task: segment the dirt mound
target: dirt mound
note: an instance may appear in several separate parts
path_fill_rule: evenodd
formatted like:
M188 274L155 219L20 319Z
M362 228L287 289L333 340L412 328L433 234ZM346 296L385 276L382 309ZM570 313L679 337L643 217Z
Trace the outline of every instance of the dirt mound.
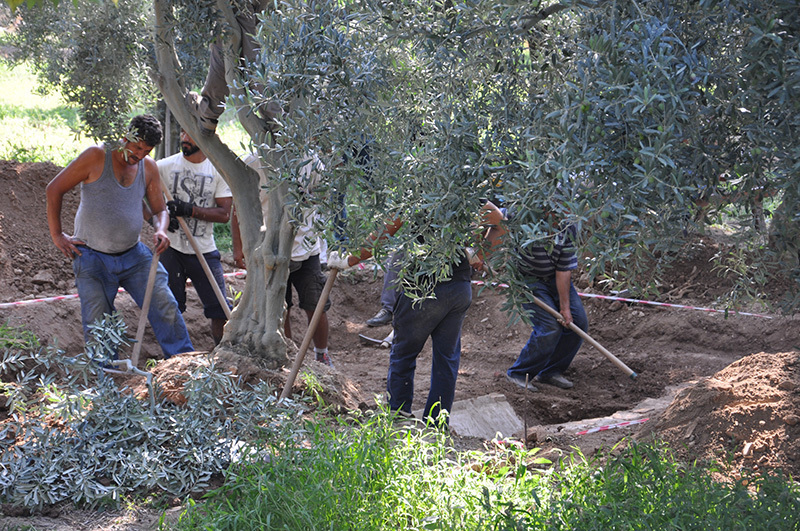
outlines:
M705 382L683 393L661 422L654 417L641 426L673 439L678 449L687 444L688 427L670 417L683 405L684 411L707 407L710 395L702 392L716 381L749 382L754 391L758 376L765 393L747 399L723 401L708 413L721 416L698 421L690 434L699 453L708 440L726 451L750 442L754 457L744 458L764 465L796 470L785 440L797 438L796 426L788 424L784 401L764 397L795 397L796 391L782 388L783 382L799 383L795 373L790 372L789 353L800 350L800 318L746 316L583 298L590 321L590 334L640 376L633 381L595 349L585 344L567 374L576 386L566 391L543 385L537 393L525 392L504 379L505 370L512 364L531 331L522 321L511 324L511 316L503 310L504 292L475 286L473 303L467 315L462 336L463 354L456 391L456 401L501 392L528 426L555 425L568 437L536 441L538 447L595 447L599 441L607 445L632 432L633 427L582 435L568 423L585 419L600 418L634 408L644 400L663 397L672 387L699 380ZM45 212L45 186L60 169L50 164L24 164L0 161L0 178L5 194L0 194L0 321L32 329L44 342L55 343L71 355L83 349L79 302L76 297L71 266L50 241ZM363 323L378 310L381 277L369 267L340 274L329 313L331 355L335 364L325 402L371 407L385 392L389 350L360 344L357 334L383 339L391 327L369 328ZM706 237L687 238L683 259L675 265L661 302L709 308L730 284L713 272L708 259L726 249L722 240ZM207 322L193 290L189 290L188 310L184 315L196 351L209 351L213 347ZM423 404L429 387L431 358L429 345L418 360L414 409ZM190 369L188 360L181 358L155 364L162 384L173 379L178 387ZM281 388L286 372L263 374L234 360L225 366L246 378L274 378L274 387ZM126 294L118 295L117 305L134 336L139 311ZM65 231L70 233L79 195L73 191L66 199L62 216ZM142 347L141 360L161 360L161 352L148 329ZM305 332L305 316L294 310L291 325L298 343ZM601 289L584 279L576 284L584 294L601 294ZM764 436L761 443L743 426L752 419L759 427ZM235 291L243 289L244 279L230 276L226 280ZM231 256L223 256L226 272L233 273ZM734 432L738 446L731 443L731 421L740 423ZM720 390L715 396L729 397ZM730 383L738 391L743 385ZM697 409L698 420L705 410Z
M643 440L655 437L667 441L677 454L686 458L729 463L734 470L780 469L796 478L800 473L800 353L796 352L770 354L762 352L745 357L713 375L681 391L661 417L638 434L637 438Z

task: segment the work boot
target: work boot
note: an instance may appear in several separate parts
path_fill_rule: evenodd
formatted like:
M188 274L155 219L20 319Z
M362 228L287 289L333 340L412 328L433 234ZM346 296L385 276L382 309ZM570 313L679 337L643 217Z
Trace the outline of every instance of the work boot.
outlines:
M208 137L214 136L218 122L216 119L209 118L204 115L203 111L208 108L208 101L198 94L194 92L188 92L185 97L185 102L193 115L196 119L202 135Z
M558 387L562 389L570 389L575 385L560 373L553 373L548 375L539 375L535 378L537 382Z
M533 392L538 391L538 388L528 381L526 384L526 378L521 376L515 375L510 375L506 372L506 380L528 391Z
M385 325L391 323L393 316L391 312L383 308L374 316L365 322L369 327L376 327Z

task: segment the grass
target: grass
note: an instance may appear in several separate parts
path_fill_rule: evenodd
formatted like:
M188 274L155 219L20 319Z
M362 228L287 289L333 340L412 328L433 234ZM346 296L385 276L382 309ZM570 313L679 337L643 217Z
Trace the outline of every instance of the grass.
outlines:
M700 465L679 463L661 445L632 445L619 455L588 460L578 452L556 466L517 446L497 446L490 452L459 453L447 448L445 437L436 429L398 428L386 414L348 425L309 423L307 442L299 447L288 447L283 440L264 441L259 459L231 470L225 486L207 495L203 503L191 502L172 529L213 529L217 530L282 529L388 530L405 529L469 530L601 530L618 529L666 530L673 529L776 530L797 529L800 506L800 487L780 476L763 476L730 484L713 482L710 470Z
M36 91L37 78L25 64L12 68L0 60L0 160L14 160L20 162L50 162L63 168L95 140L82 133L83 127L77 108L65 104L58 94L43 95ZM248 136L237 120L233 110L227 110L220 118L218 135L233 151L242 155L248 152Z
M0 349L14 349L26 351L32 351L38 349L40 345L39 339L34 333L19 327L13 326L7 323L0 325Z
M0 159L33 162L49 161L64 167L92 141L80 134L81 122L76 109L65 105L57 95L43 95L35 92L36 78L25 65L10 69L5 63L0 63Z

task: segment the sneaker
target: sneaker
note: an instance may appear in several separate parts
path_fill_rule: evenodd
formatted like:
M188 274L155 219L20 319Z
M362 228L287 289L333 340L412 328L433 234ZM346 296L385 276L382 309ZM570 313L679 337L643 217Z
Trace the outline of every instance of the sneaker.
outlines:
M335 367L334 366L332 361L328 353L316 353L316 361L324 364L331 368Z
M385 325L391 323L393 316L391 312L383 308L374 316L365 322L369 327L376 327Z
M554 373L549 375L544 376L540 375L535 378L537 382L558 387L562 389L570 389L575 385L560 373Z
M200 95L194 92L188 92L185 97L185 102L188 107L197 120L197 122L203 136L213 136L215 133L218 121L204 116L202 113L204 103L207 104Z
M520 387L529 391L534 392L538 391L538 388L532 384L529 379L526 386L526 379L523 377L514 375L510 375L506 373L506 380Z

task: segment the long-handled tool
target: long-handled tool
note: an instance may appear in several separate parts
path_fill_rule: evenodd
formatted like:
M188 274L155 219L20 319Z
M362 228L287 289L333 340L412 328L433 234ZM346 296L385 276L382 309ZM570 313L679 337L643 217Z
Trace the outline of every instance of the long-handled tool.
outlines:
M141 309L141 313L139 319L136 337L130 361L132 366L137 367L145 328L147 322L147 318L156 276L158 268L159 259L157 254L154 251L148 276L144 300Z
M231 311L228 305L227 301L211 271L204 256L203 255L185 220L181 217L177 217L180 226L187 238L195 253L224 312L229 320L231 316ZM162 190L168 201L172 201L173 197L162 181Z
M312 340L314 333L324 311L325 306L339 270L334 268L329 271L328 278L321 294L317 305L310 321L305 335L287 380L280 396L279 401L285 399L289 394L301 366L306 352Z
M609 359L609 360L633 379L637 378L638 375L625 364L601 345L585 332L573 323L569 323L569 328L593 346ZM534 296L534 303L544 309L559 321L562 319L561 314L552 308L540 299Z
M376 346L384 348L389 348L393 340L394 334L393 329L384 339L380 339L372 338L363 334L359 334L359 337L363 344L368 345Z

